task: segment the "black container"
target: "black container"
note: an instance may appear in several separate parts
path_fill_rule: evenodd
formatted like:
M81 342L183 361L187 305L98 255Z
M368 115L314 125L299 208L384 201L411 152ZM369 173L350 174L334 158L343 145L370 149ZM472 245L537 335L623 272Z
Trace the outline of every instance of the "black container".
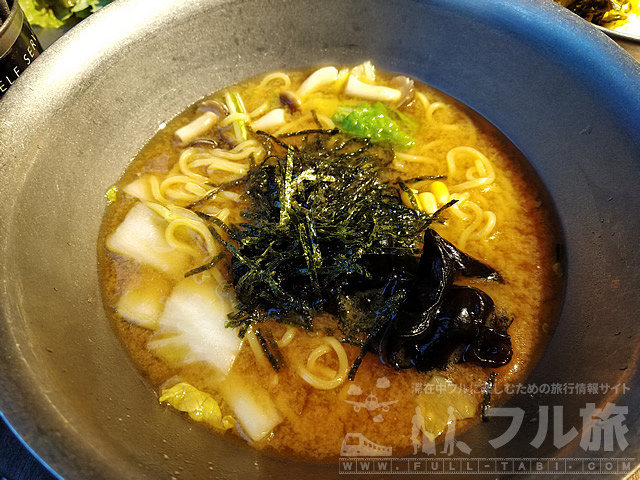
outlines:
M18 0L13 0L9 16L3 21L0 27L0 99L7 92L10 87L41 52L42 48L37 38L34 34L21 9Z

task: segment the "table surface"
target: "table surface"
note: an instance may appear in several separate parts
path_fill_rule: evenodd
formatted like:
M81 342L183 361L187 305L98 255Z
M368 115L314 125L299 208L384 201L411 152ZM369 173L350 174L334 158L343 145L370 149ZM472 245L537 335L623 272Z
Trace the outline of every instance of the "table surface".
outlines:
M8 426L0 419L0 480L55 480L57 477L53 475L36 460L14 435ZM52 43L60 36L61 32L48 30L34 29L44 48L48 47ZM621 46L634 58L640 62L640 43L636 43L620 40L615 41Z
M622 47L635 59L640 62L640 43L635 43L627 41L623 41L617 40L617 43Z
M0 422L0 480L53 480L57 478L50 473L29 452L1 419Z

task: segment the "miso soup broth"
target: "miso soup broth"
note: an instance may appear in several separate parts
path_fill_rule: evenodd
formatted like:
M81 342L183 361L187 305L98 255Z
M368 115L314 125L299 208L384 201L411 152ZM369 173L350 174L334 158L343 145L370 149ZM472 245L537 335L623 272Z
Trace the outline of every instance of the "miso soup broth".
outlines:
M559 301L561 277L556 251L559 239L545 195L520 153L484 119L444 94L405 76L377 71L369 62L354 67L326 66L317 69L272 72L229 87L195 103L157 132L110 191L98 251L105 310L136 365L156 391L160 402L218 434L242 439L266 453L323 461L342 455L379 454L412 455L442 437L447 428L477 428L486 389L498 403L513 384L522 383L537 361L552 330Z

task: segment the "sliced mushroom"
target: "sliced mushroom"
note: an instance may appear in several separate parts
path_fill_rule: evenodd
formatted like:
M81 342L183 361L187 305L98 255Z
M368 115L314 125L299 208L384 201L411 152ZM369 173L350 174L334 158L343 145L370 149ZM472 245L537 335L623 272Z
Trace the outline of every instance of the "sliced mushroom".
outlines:
M287 90L280 92L279 99L282 105L288 108L292 112L301 111L301 101L299 97L292 91Z
M371 83L375 81L376 74L375 73L375 68L371 61L368 61L356 66L351 69L351 75L362 81L365 81Z
M402 96L402 92L397 89L381 86L368 84L360 81L352 75L348 79L344 93L348 95L369 100L373 100L387 102L391 102L395 103L401 100Z
M239 143L233 132L232 128L228 127L220 131L219 135L221 140L225 144L230 148L234 147ZM219 146L222 147L222 145Z
M229 113L227 106L225 104L215 100L204 100L198 108L198 111L202 111L204 112L209 111L215 113L220 118L226 117Z
M210 147L215 148L218 146L218 142L215 140L211 138L198 138L194 140L190 143L191 148L192 147Z
M204 113L188 124L174 132L181 145L186 145L205 133L211 130L218 122L218 116L214 113L210 111Z
M317 70L313 73L301 84L296 93L299 98L302 98L306 95L322 87L323 86L336 81L339 73L337 69L331 65L327 67L323 67Z
M391 79L390 86L400 91L401 93L401 98L396 106L398 108L408 104L414 99L415 94L414 85L414 81L406 76L396 76Z
M261 130L268 131L273 130L283 125L286 121L285 116L285 112L284 108L278 108L272 110L263 116L259 118L252 122L251 127L256 131Z

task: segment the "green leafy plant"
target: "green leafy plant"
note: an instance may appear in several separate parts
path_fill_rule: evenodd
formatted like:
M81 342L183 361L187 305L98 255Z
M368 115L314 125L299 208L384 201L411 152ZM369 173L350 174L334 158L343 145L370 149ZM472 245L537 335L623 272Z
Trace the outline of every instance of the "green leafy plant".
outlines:
M44 28L61 28L68 24L75 19L80 19L86 17L112 1L113 0L19 0L20 5L26 16L29 23Z
M625 20L628 16L631 6L629 0L558 0L559 3L588 21L597 25L602 25L616 21Z

